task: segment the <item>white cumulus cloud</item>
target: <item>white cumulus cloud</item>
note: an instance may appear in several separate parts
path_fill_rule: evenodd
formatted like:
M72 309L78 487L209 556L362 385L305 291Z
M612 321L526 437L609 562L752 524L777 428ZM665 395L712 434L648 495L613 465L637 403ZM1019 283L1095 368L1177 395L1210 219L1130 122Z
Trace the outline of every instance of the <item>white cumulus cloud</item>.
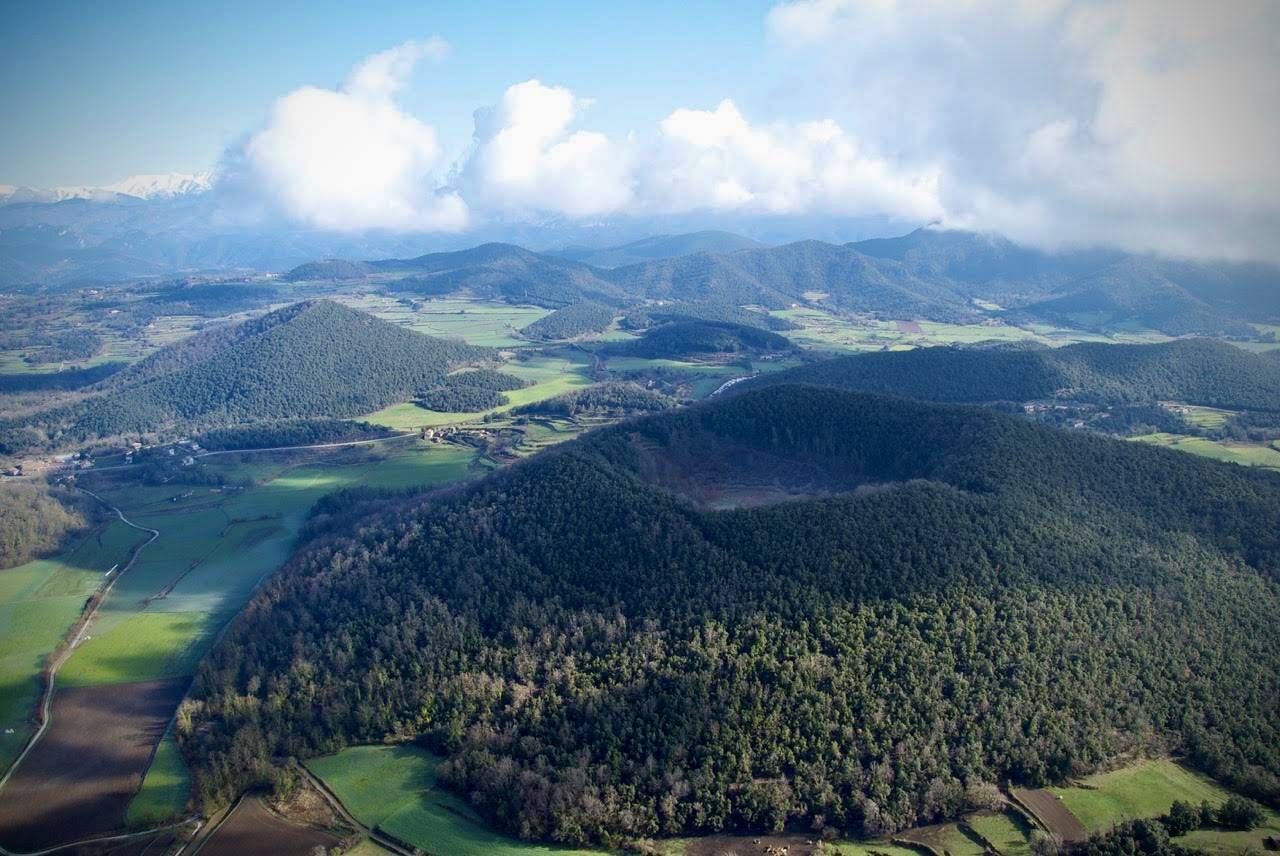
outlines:
M338 231L381 229L404 231L459 231L468 225L468 206L455 192L439 189L437 175L441 168L441 150L433 127L401 111L394 99L416 64L424 58L440 59L447 48L441 40L435 39L405 43L370 57L355 68L343 86L336 90L305 86L276 101L266 126L247 140L242 158L258 184L289 216L320 228Z
M819 213L846 215L882 214L897 218L927 220L941 215L936 196L936 173L931 170L899 170L885 160L865 154L837 123L829 119L797 123L778 122L752 126L732 101L724 100L713 110L678 109L661 121L659 139L645 165L644 194L652 206L663 211L714 209L777 215Z
M535 79L510 86L495 109L479 114L476 131L477 147L465 169L465 179L486 204L507 211L543 211L578 217L612 213L625 208L632 200L632 162L630 150L598 132L571 129L573 124L588 103L564 87L546 85Z

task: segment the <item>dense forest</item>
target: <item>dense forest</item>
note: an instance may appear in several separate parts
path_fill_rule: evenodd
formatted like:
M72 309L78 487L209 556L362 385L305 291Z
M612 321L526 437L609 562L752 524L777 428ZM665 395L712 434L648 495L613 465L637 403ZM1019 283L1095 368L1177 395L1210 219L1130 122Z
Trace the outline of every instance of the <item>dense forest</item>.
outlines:
M581 414L608 415L616 416L657 412L675 407L677 403L674 399L631 382L607 382L594 385L516 408L513 413L525 415L542 415L573 416Z
M479 412L508 404L508 399L503 393L528 386L525 381L512 375L491 369L472 369L448 375L439 384L418 392L414 402L425 409L442 412Z
M330 419L301 419L257 422L238 426L213 429L197 435L194 439L201 447L211 451L268 448L341 442L388 436L391 432L384 427L361 421Z
M64 488L51 487L43 482L13 483L0 484L0 569L16 566L51 552L63 544L67 538L85 529L95 513L92 504Z
M38 442L50 443L174 429L204 429L253 422L317 417L342 418L367 413L443 383L449 371L459 365L488 358L488 352L459 343L424 336L330 301L305 301L240 324L217 327L160 350L105 381L105 394L73 407L66 407L0 427L0 446L11 449Z
M649 329L639 339L611 344L605 349L606 353L655 359L663 358L676 359L702 355L752 353L790 350L793 346L787 338L776 333L756 327L724 322L685 320L660 325Z
M612 322L616 312L613 308L591 301L583 301L556 310L521 329L521 334L530 339L551 341L569 339L584 335L604 331Z
M525 838L600 842L725 829L836 828L872 836L954 814L992 782L1056 782L1127 753L1176 751L1244 793L1275 803L1280 788L1280 477L1174 452L1054 429L982 408L946 406L816 387L780 386L603 429L459 490L419 500L312 544L266 584L203 665L176 728L205 806L223 803L248 784L273 781L281 756L309 756L359 742L414 736L448 757L441 776L494 822ZM697 488L721 501L715 506L689 500Z
M620 324L627 329L638 330L666 322L694 320L724 322L776 331L794 330L795 325L785 319L730 304L699 301L673 301L660 304L643 305L627 310Z
M1170 400L1209 406L1280 412L1280 363L1247 352L1226 343L1204 339L1188 339L1148 345L1077 344L1060 348L991 347L979 348L939 347L846 356L766 376L751 382L750 387L787 383L810 383L945 402L1019 402L1056 397L1110 403Z

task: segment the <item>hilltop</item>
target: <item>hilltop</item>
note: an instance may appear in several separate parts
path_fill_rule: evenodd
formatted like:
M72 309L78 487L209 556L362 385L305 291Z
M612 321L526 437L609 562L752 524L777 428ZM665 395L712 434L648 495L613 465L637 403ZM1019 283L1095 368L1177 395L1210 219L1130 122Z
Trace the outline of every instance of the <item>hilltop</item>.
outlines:
M980 348L934 347L906 351L857 354L804 366L754 380L751 387L790 383L808 383L943 402L1019 402L1049 398L1080 399L1098 402L1135 402L1174 401L1217 407L1280 412L1280 362L1247 352L1226 343L1205 339L1187 339L1148 345L1083 343L1055 349L994 347Z
M1089 434L1061 431L981 408L946 406L808 386L782 386L602 429L458 491L396 508L308 548L266 585L200 670L190 713L177 730L205 806L219 805L250 783L272 778L282 755L307 756L410 735L448 757L438 775L492 821L525 838L600 842L731 829L825 828L872 836L956 814L993 783L1061 781L1152 745L1183 752L1196 766L1258 797L1280 796L1279 644L1280 477Z
M204 332L158 351L108 380L106 393L82 406L67 431L81 437L147 432L168 428L207 428L248 422L316 417L351 417L406 399L419 390L438 385L452 367L484 358L485 352L469 346L424 336L327 300L301 302L245 322Z

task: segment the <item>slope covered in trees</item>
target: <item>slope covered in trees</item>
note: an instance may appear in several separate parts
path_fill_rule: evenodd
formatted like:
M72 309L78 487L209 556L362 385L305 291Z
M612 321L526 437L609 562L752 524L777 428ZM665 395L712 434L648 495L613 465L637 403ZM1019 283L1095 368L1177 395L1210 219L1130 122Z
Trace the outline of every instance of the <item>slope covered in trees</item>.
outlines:
M600 272L581 263L539 254L510 244L490 243L466 250L431 254L408 260L388 260L371 263L376 270L411 272L409 277L389 283L392 290L425 295L461 293L476 297L553 307L558 307L587 300L618 304L625 296L617 286L601 277Z
M621 321L622 326L628 329L642 329L661 323L682 320L693 320L726 322L776 331L794 330L795 325L785 319L730 304L699 301L673 301L664 303L639 306L628 310Z
M521 329L520 333L530 339L551 341L569 339L591 333L604 331L612 322L616 311L612 308L593 301L583 301L560 308Z
M215 329L164 349L110 379L112 390L104 397L86 404L69 429L76 436L107 436L125 432L146 432L172 426L201 428L267 420L356 416L408 398L416 391L439 384L452 367L484 357L482 350L425 336L329 301L309 301L291 306L238 325Z
M744 250L728 254L702 253L623 267L608 273L610 278L634 298L720 302L736 305L760 305L776 309L819 298L839 309L896 318L924 318L949 321L971 321L979 316L965 299L955 294L945 283L916 276L897 261L871 258L847 247L816 241L804 241L776 247Z
M523 836L576 842L743 828L824 828L874 835L955 813L986 783L1056 781L1128 752L1175 750L1251 795L1274 800L1280 792L1280 593L1280 477L1148 447L1048 428L984 409L929 404L814 387L782 386L604 429L453 493L423 500L307 549L266 585L203 666L177 729L205 802L220 803L248 783L272 780L280 756L326 753L349 743L415 735L449 757L441 776L493 821ZM731 474L742 456L777 462L780 476L821 470L845 492L728 511L705 511L661 486L690 447L705 451L705 471Z
M91 504L65 488L53 488L41 482L27 483L8 483L0 486L0 570L16 566L54 551L70 536L86 529L94 512Z
M907 351L850 355L753 380L751 387L788 383L809 383L944 402L1018 402L1056 397L1099 402L1147 402L1170 400L1209 406L1280 412L1280 362L1246 352L1226 343L1203 339L1189 339L1149 345L1076 344L1057 349L932 347Z
M712 230L706 230L686 234L653 236L617 246L601 248L575 247L549 252L548 255L584 263L594 267L610 269L657 259L687 255L701 252L726 253L744 249L758 248L764 245L749 238L727 232Z
M651 328L639 339L612 344L607 350L611 353L655 359L661 358L680 359L692 356L780 351L792 348L791 342L783 336L760 328L725 322L682 320Z

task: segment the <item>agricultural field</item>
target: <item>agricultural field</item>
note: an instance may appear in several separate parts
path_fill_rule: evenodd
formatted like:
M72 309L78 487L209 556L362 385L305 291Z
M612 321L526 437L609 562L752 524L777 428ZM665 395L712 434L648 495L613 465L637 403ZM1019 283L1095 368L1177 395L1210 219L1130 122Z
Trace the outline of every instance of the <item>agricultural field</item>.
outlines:
M983 856L986 848L979 838L956 823L948 823L911 829L899 835L895 840L920 845L933 853L944 854L951 856Z
M245 796L198 850L205 856L309 856L320 849L331 847L339 842L334 836L316 829L286 820L273 812L257 796Z
M1275 441L1269 444L1228 441L1216 441L1196 436L1160 432L1128 438L1137 442L1144 442L1223 461L1249 466L1259 466L1280 470L1280 448Z
M61 788L58 771L76 754L84 766L74 769L75 788L63 788L64 802L51 801L78 832L102 832L129 823L145 823L183 811L189 794L189 776L171 738L160 740L200 657L261 582L285 561L313 502L331 491L354 485L401 487L450 483L476 475L474 449L401 438L372 446L311 452L262 452L212 457L201 467L225 475L230 486L166 484L146 487L103 472L94 490L138 525L159 530L161 534L118 581L57 676L52 725L7 786L6 793L23 789L25 777L36 776ZM6 766L30 737L41 664L80 615L87 597L102 585L104 571L119 563L146 534L116 521L87 537L58 559L29 563L0 576L0 680L4 680L3 713L14 734L5 735ZM84 735L112 734L131 750L107 757L80 747ZM136 715L123 716L123 701L155 685L176 689L151 707L138 702ZM85 726L90 708L112 718L118 734L101 723ZM30 833L19 817L12 833L16 842Z
M1026 342L1055 346L1089 341L1139 343L1165 341L1168 337L1155 333L1139 331L1107 335L1043 324L1016 326L994 321L983 324L954 324L926 321L891 321L867 318L844 318L814 307L798 307L769 313L798 325L800 329L787 331L783 334L800 345L818 350L850 352L888 349L895 350L935 345L968 344L987 341Z
M414 745L349 747L336 755L308 760L305 765L326 784L360 822L435 856L581 856L598 852L536 845L503 836L489 829L465 801L437 786L435 772L439 758Z
M1230 794L1220 785L1169 760L1153 760L1088 777L1073 786L1048 788L1090 832L1103 831L1123 820L1158 816L1167 812L1174 801L1180 800L1199 805L1203 800L1215 805L1221 804Z
M436 427L441 425L480 421L486 416L505 412L515 407L544 400L592 384L588 373L590 362L589 356L575 348L532 356L525 360L511 360L501 366L501 371L531 382L531 386L503 393L508 399L507 405L476 413L455 413L427 410L412 402L399 403L362 417L363 420L395 430L410 431L425 427Z
M472 345L503 348L525 346L530 343L516 335L518 330L550 313L548 309L458 298L425 300L412 298L403 302L399 299L377 294L364 294L356 296L337 295L333 298L347 305L428 335L441 338L461 339Z
M972 830L983 839L989 842L1003 856L1030 856L1030 835L1032 830L1021 816L1013 812L981 812L965 818L965 821Z
M0 802L0 845L21 852L37 850L123 826L126 810L141 783L154 747L189 683L186 678L115 686L68 689L55 694L52 712L52 726L10 778L4 789L5 799Z
M1073 786L1050 789L1090 832L1104 831L1122 820L1163 815L1177 799L1197 805L1206 801L1215 806L1225 801L1230 793L1213 780L1168 760L1150 760L1110 772L1087 777ZM1174 840L1179 844L1200 849L1213 854L1236 854L1262 850L1262 839L1268 835L1280 835L1280 814L1267 809L1265 826L1254 830L1239 831L1211 828L1200 829Z
M32 731L31 716L40 690L39 676L48 655L55 649L82 613L87 599L104 584L106 571L124 562L131 548L145 539L147 535L114 520L97 526L55 558L33 561L0 573L0 769L5 769L25 744Z
M141 788L129 805L126 820L128 827L142 827L159 824L182 815L186 809L191 793L191 776L170 729L161 740L146 772Z

